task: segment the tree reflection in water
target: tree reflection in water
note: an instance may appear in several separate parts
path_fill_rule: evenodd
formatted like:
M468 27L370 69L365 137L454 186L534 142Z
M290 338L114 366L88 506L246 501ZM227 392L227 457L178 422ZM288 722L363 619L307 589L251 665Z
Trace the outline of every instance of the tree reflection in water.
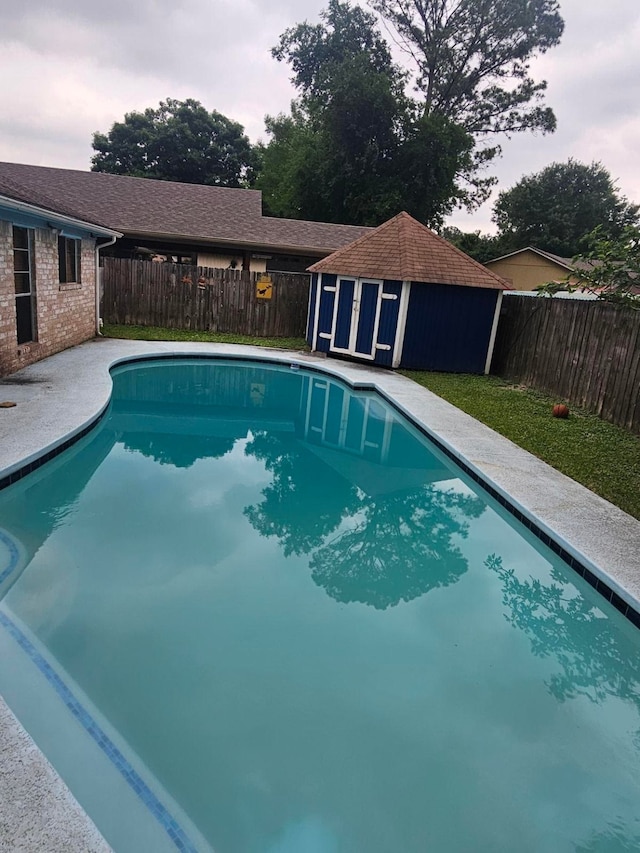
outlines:
M356 511L351 511L347 527L314 553L310 562L313 579L335 600L343 602L361 602L382 610L403 601L408 602L434 589L455 583L467 570L467 561L458 547L451 542L454 535L465 538L469 529L463 518L477 518L486 508L480 499L450 490L444 491L430 484L414 490L373 498L361 493Z
M636 821L637 828L635 834L633 831L629 832L623 827L611 827L610 829L594 834L588 841L583 844L578 844L575 848L575 853L622 853L622 851L629 851L629 853L637 853L640 849L640 822Z
M245 453L261 461L273 476L271 483L262 490L263 499L260 504L247 507L244 512L254 528L264 536L275 536L279 541L286 556L307 554L320 545L357 503L357 489L327 465L322 462L292 435L280 435L257 431L245 448Z
M551 572L552 583L544 584L535 578L519 579L513 569L505 568L501 557L494 554L486 558L485 565L497 574L501 581L507 621L530 639L533 653L541 658L552 657L561 665L561 670L550 678L547 685L552 695L561 701L583 695L597 704L612 695L632 702L640 709L640 661L632 645L592 601L575 590L572 584L567 583L560 568L554 567Z
M415 598L433 589L456 582L467 569L467 561L452 540L454 536L466 537L468 528L465 518L478 518L486 506L479 498L428 484L408 490L393 491L393 481L387 483L388 492L371 496L336 472L294 437L283 437L258 433L247 446L246 452L261 460L273 475L273 481L264 489L261 503L245 508L245 515L262 535L277 537L286 555L311 555L310 564L313 580L336 600L342 602L361 602L381 610ZM374 465L384 473L384 467L373 463L364 463Z
M122 438L123 445L126 450L139 452L162 465L169 465L179 468L189 468L202 459L215 459L222 458L233 449L236 439L216 436L185 435L154 433L148 432L142 433L128 432Z

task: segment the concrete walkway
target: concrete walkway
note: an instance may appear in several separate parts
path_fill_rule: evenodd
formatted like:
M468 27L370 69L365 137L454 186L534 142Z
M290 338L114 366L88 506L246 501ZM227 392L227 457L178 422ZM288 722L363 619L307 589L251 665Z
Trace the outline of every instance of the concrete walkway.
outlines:
M0 480L41 456L90 424L107 406L111 389L109 367L121 360L154 355L231 355L309 365L360 386L376 388L435 437L450 453L462 461L539 527L637 610L640 599L640 522L555 470L454 407L404 377L394 373L308 354L254 347L207 344L154 343L97 339L49 358L0 381L0 401L16 402L15 408L0 408ZM0 849L34 851L104 851L109 849L28 735L0 700Z

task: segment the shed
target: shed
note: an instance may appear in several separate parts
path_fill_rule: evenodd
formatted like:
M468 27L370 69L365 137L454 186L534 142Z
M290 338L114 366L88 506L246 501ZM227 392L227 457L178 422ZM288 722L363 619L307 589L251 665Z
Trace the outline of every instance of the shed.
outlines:
M309 267L312 277L307 328L307 340L312 350L374 363L381 366L454 372L485 373L489 371L503 291L510 288L505 281L466 255L404 211L371 232Z

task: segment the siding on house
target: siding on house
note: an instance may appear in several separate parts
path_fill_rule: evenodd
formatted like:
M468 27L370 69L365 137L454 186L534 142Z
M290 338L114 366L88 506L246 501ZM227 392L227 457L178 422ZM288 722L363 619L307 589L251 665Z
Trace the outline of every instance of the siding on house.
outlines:
M87 236L81 239L80 282L60 283L58 259L58 233L44 223L38 226L33 223L33 276L35 287L35 319L33 340L18 344L17 332L13 250L13 221L3 217L0 221L0 375L6 375L41 359L92 338L95 333L95 239ZM29 228L29 221L17 216L16 225Z
M570 272L568 268L530 250L523 250L508 256L487 262L485 265L489 270L505 279L517 291L533 291L537 287L552 282L564 281ZM575 283L579 283L579 278L572 276L570 280Z
M210 268L225 269L243 269L243 255L241 251L235 254L226 254L199 252L197 255L197 266ZM267 261L263 258L255 258L251 257L250 262L249 272L266 272L267 268Z

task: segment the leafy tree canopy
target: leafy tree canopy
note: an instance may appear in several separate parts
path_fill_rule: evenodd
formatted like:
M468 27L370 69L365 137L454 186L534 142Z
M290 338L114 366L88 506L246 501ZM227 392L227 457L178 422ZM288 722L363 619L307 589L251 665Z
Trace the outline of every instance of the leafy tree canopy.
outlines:
M377 29L374 16L357 6L353 7L341 0L329 0L328 8L319 14L323 23L313 25L305 22L288 29L283 33L278 44L271 51L275 59L289 63L293 72L292 81L302 95L312 101L330 99L333 95L333 85L336 74L340 75L342 67L351 60L359 61L365 57L368 72L373 75L380 74L388 78L391 86L398 95L402 93L407 74L392 61L389 47Z
M182 101L168 99L161 102L156 109L148 108L143 112L132 112L125 115L124 121L114 123L108 134L94 133L92 145L96 153L92 158L92 171L174 181L231 187L249 186L253 181L257 160L257 156L241 125L213 110L210 114L197 100L189 99Z
M626 228L638 224L640 208L619 195L608 171L599 163L587 165L570 158L567 163L553 163L540 172L523 178L510 189L500 193L493 209L493 217L503 238L509 242L514 250L531 245L567 258L588 249L591 232L600 226L600 236L615 239L621 236Z
M557 0L370 0L372 7L395 29L398 44L416 65L417 87L424 97L424 113L445 116L462 126L471 134L494 132L513 132L527 129L549 131L556 127L552 110L541 106L542 95L546 88L545 81L536 83L529 75L529 60L559 43L564 27Z
M272 140L262 149L263 169L257 184L264 192L266 210L275 215L359 224L378 224L403 209L424 222L437 223L452 209L459 194L455 177L469 165L473 142L467 133L449 120L436 116L423 116L403 93L407 75L392 61L388 47L377 30L374 16L341 0L331 0L318 25L304 23L286 31L273 51L275 58L289 62L294 73L293 80L300 93L289 116L267 117L267 128Z
M426 116L437 115L456 123L481 144L475 149L472 169L466 170L469 189L465 201L470 208L487 199L494 179L481 177L483 168L500 153L499 145L487 142L487 135L528 131L550 132L555 130L556 120L552 109L544 105L545 81L536 82L530 75L530 60L559 43L564 27L557 0L369 0L370 4L393 29L396 43L409 58L416 73L416 90L422 98L421 107Z
M529 130L546 132L555 129L555 116L542 100L547 83L534 81L529 74L529 61L559 42L564 27L556 0L368 0L413 63L416 98L406 94L411 72L395 62L373 14L344 0L330 0L319 24L302 23L285 31L271 53L277 60L289 63L299 95L290 115L266 119L271 140L263 150L264 162L260 183L268 210L279 215L375 225L404 208L426 224L437 225L459 203L472 208L485 201L496 179L484 176L484 168L501 150L487 135Z
M501 235L491 235L483 234L479 231L471 232L465 232L453 226L448 226L440 230L440 235L469 256L482 264L499 257L512 251L511 244Z

